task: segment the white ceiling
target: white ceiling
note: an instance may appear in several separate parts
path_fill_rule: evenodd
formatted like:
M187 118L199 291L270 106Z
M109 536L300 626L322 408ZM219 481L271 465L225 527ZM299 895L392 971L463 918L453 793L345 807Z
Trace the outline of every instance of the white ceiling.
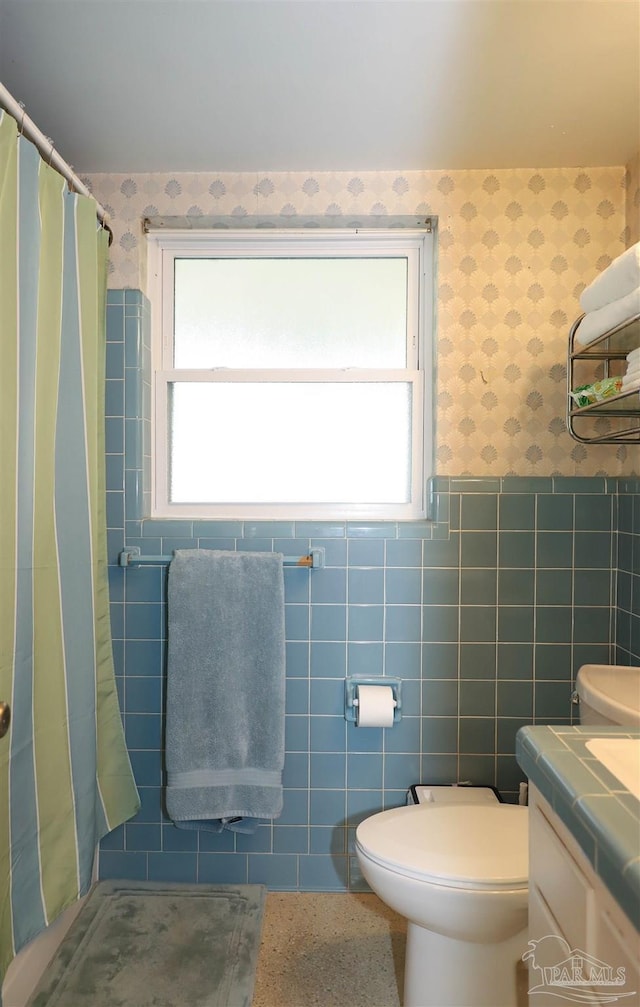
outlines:
M621 165L640 148L640 0L176 0L0 0L0 79L77 172L387 170Z

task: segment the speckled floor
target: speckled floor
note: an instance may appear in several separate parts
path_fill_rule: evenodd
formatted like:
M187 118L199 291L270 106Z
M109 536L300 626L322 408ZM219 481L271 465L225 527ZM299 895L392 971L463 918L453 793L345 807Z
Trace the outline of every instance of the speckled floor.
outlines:
M255 989L252 1007L401 1007L407 921L388 908L373 894L357 893L288 893L268 892L267 896ZM528 1007L528 977L524 962L517 965L518 983L518 1007Z
M255 989L252 1007L400 1007L401 1002L406 922L370 893L291 893L269 892L267 896Z

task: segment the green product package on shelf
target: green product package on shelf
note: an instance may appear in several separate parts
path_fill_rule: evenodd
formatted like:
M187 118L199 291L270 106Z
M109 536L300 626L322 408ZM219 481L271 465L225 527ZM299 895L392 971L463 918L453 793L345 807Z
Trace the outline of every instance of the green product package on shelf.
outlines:
M570 392L576 406L583 407L606 399L619 394L622 389L622 378L619 376L606 378L589 384L579 386Z

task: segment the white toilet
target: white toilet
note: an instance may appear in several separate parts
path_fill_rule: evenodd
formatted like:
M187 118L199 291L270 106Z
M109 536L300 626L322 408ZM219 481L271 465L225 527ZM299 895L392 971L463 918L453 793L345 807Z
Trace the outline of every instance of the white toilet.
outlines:
M528 853L528 816L526 807L499 803L489 788L470 789L446 787L427 792L427 803L393 809L373 815L361 823L356 832L356 851L363 875L374 892L389 906L408 919L403 1007L517 1007L516 968L527 945Z

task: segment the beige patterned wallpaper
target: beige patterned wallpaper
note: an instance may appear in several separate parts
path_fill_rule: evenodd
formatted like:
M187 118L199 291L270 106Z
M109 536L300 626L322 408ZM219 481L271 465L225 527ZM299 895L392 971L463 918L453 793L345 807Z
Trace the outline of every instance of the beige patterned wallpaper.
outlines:
M282 215L339 215L432 214L439 218L436 465L438 475L626 475L640 472L640 448L583 445L570 439L565 424L567 338L569 326L579 312L578 294L630 241L626 217L639 172L632 166L574 169L333 173L92 175L86 182L109 213L114 231L109 286L145 289L145 244L140 220L153 215Z
M626 223L625 244L629 246L640 241L640 150L626 167L625 178L626 204Z

